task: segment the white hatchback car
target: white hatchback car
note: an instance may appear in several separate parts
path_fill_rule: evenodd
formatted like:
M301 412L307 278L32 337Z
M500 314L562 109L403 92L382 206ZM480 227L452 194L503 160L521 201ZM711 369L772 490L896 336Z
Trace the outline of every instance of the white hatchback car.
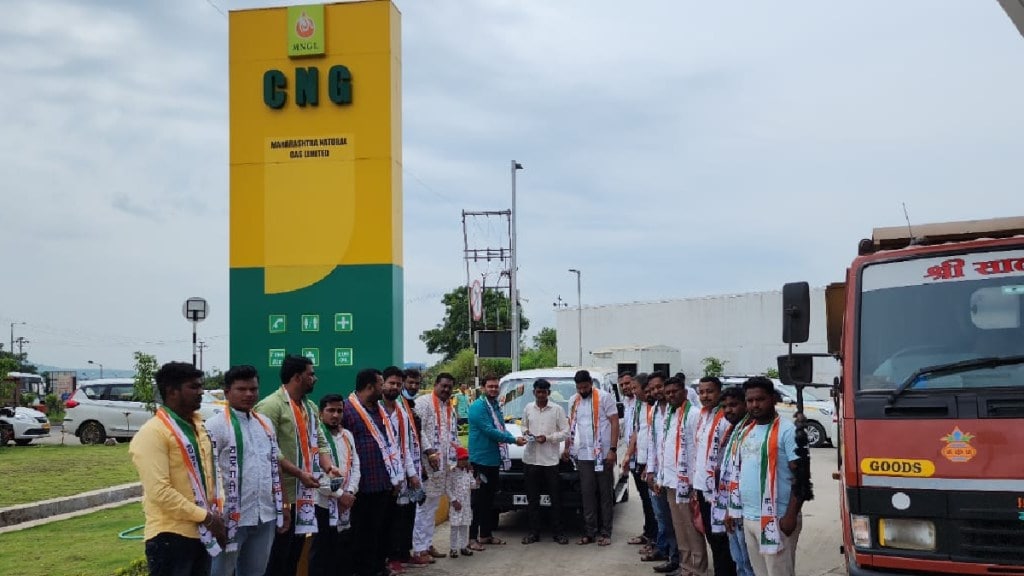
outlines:
M83 444L101 444L108 438L114 438L121 442L129 441L138 430L154 414L146 408L146 404L135 400L134 380L130 378L111 378L85 381L65 403L64 429L76 435ZM204 419L221 412L226 404L221 390L206 390L204 394L200 412Z
M0 419L10 426L11 437L17 445L22 446L28 445L32 440L49 436L50 432L50 424L46 414L34 409L25 407L2 407L0 411Z

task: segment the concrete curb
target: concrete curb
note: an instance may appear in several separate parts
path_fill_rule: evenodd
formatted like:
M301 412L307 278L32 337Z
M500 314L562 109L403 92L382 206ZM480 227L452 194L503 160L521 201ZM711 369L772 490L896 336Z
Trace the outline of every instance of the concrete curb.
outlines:
M59 515L73 513L81 510L92 509L111 504L120 504L131 499L136 499L142 496L142 483L130 483L59 498L4 508L0 509L0 530L6 531L24 523L32 522Z

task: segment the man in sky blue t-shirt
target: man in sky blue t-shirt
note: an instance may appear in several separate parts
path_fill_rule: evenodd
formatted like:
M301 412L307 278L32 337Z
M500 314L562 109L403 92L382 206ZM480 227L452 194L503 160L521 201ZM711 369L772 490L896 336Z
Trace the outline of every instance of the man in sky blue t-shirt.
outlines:
M756 574L765 574L771 576L795 576L795 554L802 523L800 513L803 502L792 492L793 470L797 459L794 423L776 413L774 384L769 378L755 376L743 384L749 416L756 422L752 428L736 432L744 435L740 448L740 472L739 485L743 511L745 537L751 564ZM770 463L775 463L774 476L771 471ZM774 479L774 500L771 488ZM777 429L777 436L772 433Z

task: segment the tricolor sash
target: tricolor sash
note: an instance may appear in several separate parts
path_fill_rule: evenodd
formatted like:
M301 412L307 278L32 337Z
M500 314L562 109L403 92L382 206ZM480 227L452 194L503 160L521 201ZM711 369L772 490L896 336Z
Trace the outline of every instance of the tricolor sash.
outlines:
M218 480L216 453L211 450L214 469L210 471L213 479L213 487L208 483L206 471L203 466L196 433L193 429L193 423L187 422L172 411L160 405L156 412L156 417L172 434L179 449L192 490L195 504L213 514L220 514L221 504L216 497ZM216 539L206 526L200 523L198 527L201 542L211 557L217 556L222 550ZM208 498L210 494L214 495L213 499Z
M603 459L602 449L599 432L599 412L600 408L599 393L598 389L592 389L591 396L591 401L593 440L593 450L595 471L603 471ZM575 438L577 422L577 409L583 397L577 394L570 411L569 426L570 441Z
M507 443L501 442L498 445L501 461L501 470L508 471L511 467L511 460L509 456L509 451ZM496 411L492 405L490 398L485 398L484 401L488 409L495 427L499 430L505 430L504 424Z
M282 386L279 391L288 401L292 411L297 444L296 463L301 470L310 474L315 478L319 478L321 474L319 459L316 419L312 409L304 400L300 403L296 403ZM315 514L315 493L313 488L306 487L300 480L297 484L294 525L296 534L308 534L317 532L317 524Z
M389 423L389 418L383 408L378 403L377 408L382 419L387 436L376 426L355 393L351 393L348 399L350 404L360 417L367 430L376 443L383 459L392 486L398 486L404 478L404 469L401 464L401 457L398 453L398 447L393 437Z
M225 495L225 518L228 540L225 550L229 552L236 551L238 546L235 537L241 516L240 498L243 479L244 445L241 425L238 418L232 414L232 410L229 406L224 411L229 430L227 451L228 455L228 471L222 483ZM277 444L270 426L261 416L254 412L249 412L250 416L261 425L267 435L270 447L271 475L276 515L276 523L278 527L283 527L283 498L279 467Z

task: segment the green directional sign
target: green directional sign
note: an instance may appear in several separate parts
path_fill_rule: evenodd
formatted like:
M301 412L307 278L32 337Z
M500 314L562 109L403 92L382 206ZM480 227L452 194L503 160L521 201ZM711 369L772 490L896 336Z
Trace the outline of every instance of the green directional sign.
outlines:
M353 332L353 317L352 313L336 313L334 318L335 332Z
M301 317L301 331L306 332L319 332L320 327L319 322L320 318L318 314L303 314Z
M268 317L268 328L270 333L286 333L287 325L286 315L282 314L270 314Z
M319 357L319 348L302 348L301 355L311 360L314 366L320 366Z
M335 348L335 366L342 367L349 367L353 365L353 352L352 348Z
M268 365L271 367L279 367L281 366L286 355L286 349L269 349L268 358Z

